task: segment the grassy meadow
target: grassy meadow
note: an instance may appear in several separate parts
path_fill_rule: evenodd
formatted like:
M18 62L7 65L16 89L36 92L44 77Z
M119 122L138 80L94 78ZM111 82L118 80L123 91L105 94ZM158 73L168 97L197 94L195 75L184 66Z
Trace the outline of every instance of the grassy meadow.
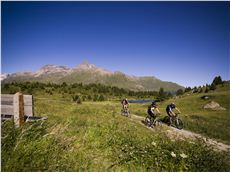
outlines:
M65 97L60 94L40 94L39 92L34 95L34 108L35 116L46 116L49 120L26 123L23 127L15 129L12 121L7 121L3 122L1 127L2 131L1 141L2 153L2 171L10 171L14 172L21 171L229 171L230 167L230 156L229 152L222 152L214 151L212 147L208 146L201 140L196 141L184 140L173 141L168 138L165 131L167 129L163 126L156 127L153 131L142 125L138 122L129 118L120 115L121 106L119 101L84 101L80 104L73 102L71 98ZM216 91L199 94L183 95L181 98L171 99L158 103L163 116L166 115L165 106L170 102L174 101L182 113L181 117L185 124L185 129L193 131L229 144L229 126L226 121L229 121L229 85L223 87L219 87ZM130 107L131 114L142 116L146 116L146 111L149 103L142 104L132 103ZM201 107L212 100L216 100L222 106L228 109L226 111L219 111L205 110ZM206 94L210 96L210 100L203 100L199 97Z
M49 120L29 123L22 127L17 129L14 128L12 122L8 121L2 123L2 170L5 171L229 171L229 166L230 158L227 152L223 153L213 151L212 148L205 145L200 141L195 142L181 141L172 142L164 133L164 128L156 128L154 132L129 118L124 117L120 115L120 106L119 102L85 102L81 104L77 104L69 101L53 101L42 99L35 99L35 116L47 116ZM144 107L144 105L140 105L132 104L130 108L134 109L133 113Z
M229 123L230 119L230 84L226 83L224 87L220 86L214 91L211 91L207 93L197 93L193 94L189 93L182 95L182 96L167 100L163 102L159 102L158 105L162 118L166 115L166 106L172 102L174 102L182 113L180 116L184 123L185 124L184 129L192 131L196 133L199 133L207 137L215 139L226 144L230 144L230 127ZM146 116L147 110L149 103L145 104L131 104L131 109L134 114L141 116ZM217 111L209 109L205 109L202 107L212 101L219 103L223 107L227 110L221 110ZM200 98L205 95L210 98L205 100Z

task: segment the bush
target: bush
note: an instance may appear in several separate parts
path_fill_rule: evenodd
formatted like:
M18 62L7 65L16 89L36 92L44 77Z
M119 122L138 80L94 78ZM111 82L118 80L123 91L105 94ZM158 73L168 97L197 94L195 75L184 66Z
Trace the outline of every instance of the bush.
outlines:
M216 88L216 86L213 82L210 87L210 90L215 90Z
M78 103L76 104L81 104L82 102L80 96L79 96L76 102Z
M181 89L178 89L176 93L177 97L179 95L181 95L185 92Z
M221 76L216 76L218 77L215 77L212 83L213 84L218 85L223 83Z
M105 99L103 95L100 95L98 99L100 101L105 101Z

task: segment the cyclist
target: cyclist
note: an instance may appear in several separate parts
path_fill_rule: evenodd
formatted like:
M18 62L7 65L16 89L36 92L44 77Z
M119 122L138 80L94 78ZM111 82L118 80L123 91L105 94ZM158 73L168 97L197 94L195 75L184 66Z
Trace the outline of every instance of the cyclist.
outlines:
M172 103L168 105L167 104L166 111L169 117L169 127L172 123L172 118L176 116L176 115L173 111L174 109L178 111L180 113L181 113L179 109L178 109L174 103Z
M153 102L152 103L149 107L148 105L148 111L147 109L148 114L151 118L151 124L153 122L156 117L156 112L155 112L156 110L159 115L160 113L160 112L157 106L155 101Z
M124 110L128 109L129 103L127 99L128 98L126 98L121 101L121 102L123 110Z

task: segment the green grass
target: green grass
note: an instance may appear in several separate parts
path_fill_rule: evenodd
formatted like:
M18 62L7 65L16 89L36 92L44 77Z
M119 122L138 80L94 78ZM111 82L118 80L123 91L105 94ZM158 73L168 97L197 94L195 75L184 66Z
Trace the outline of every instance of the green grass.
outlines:
M175 102L178 107L182 112L181 118L182 118L185 123L185 129L187 129L218 140L224 142L228 144L230 144L230 127L229 123L230 117L230 108L229 104L230 100L230 87L228 84L228 86L219 88L215 91L207 93L190 95L186 96L183 97L178 99L170 100L161 105L164 106L172 101ZM203 109L203 106L212 101L213 101L217 102L222 106L226 108L228 110L222 111L218 111ZM201 99L202 95L206 95L210 96L210 99L206 100Z
M83 104L76 104L69 101L64 102L60 101L51 101L40 99L35 99L35 116L48 116L48 121L29 123L22 127L17 129L13 128L13 123L9 121L2 124L2 171L99 171L229 171L230 158L228 152L224 153L213 151L211 147L206 146L201 140L194 143L186 141L179 141L173 142L164 134L164 128L156 128L154 132L134 121L120 115L120 102L83 102ZM139 115L144 115L146 111L146 105L131 104L131 113L136 113ZM188 158L183 158L179 155L183 153L186 154ZM172 152L176 153L176 157L171 156Z
M224 87L218 86L217 90L206 93L199 93L193 94L189 93L189 95L186 94L181 97L168 100L167 101L158 103L158 106L161 112L163 117L167 115L165 110L166 106L172 102L175 103L182 113L180 116L185 124L184 128L191 131L202 134L207 137L213 138L217 140L225 143L230 145L230 127L229 123L230 119L230 103L229 105L230 99L230 84L226 83ZM143 116L147 116L147 108L150 103L145 104L131 104L131 112L138 115ZM218 102L222 107L227 108L223 112L222 110L218 111L203 109L203 106L212 101ZM207 101L200 98L205 95L211 97Z

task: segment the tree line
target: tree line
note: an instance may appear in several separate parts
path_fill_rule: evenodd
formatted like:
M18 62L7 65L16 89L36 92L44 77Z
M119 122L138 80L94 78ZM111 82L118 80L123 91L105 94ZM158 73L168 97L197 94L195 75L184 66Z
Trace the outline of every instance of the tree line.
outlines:
M106 86L99 83L84 84L80 83L68 84L65 81L61 84L50 83L32 82L14 82L12 83L6 83L2 85L2 93L14 94L19 91L25 94L29 94L33 95L36 94L52 96L53 95L60 95L64 98L68 98L75 102L81 103L83 101L101 101L119 99L126 97L134 99L143 99L147 98L163 100L170 98L174 95L170 92L165 92L163 88L160 88L159 91L134 91L126 89L113 86Z
M188 92L195 93L206 93L210 91L215 90L218 85L223 85L226 81L222 80L221 76L216 76L211 84L207 84L203 86L187 87L184 89L179 89L175 92L168 92L164 91L164 88L160 88L159 91L134 91L114 86L108 86L98 83L84 84L80 83L68 84L65 81L61 84L50 83L32 82L20 82L6 83L2 85L2 93L13 94L20 91L24 94L32 94L30 95L38 94L51 95L49 96L56 95L60 95L64 98L68 98L75 102L81 103L83 101L100 101L120 99L126 97L130 99L157 99L161 101L171 98L176 95L178 96Z
M208 93L209 91L213 91L218 87L216 86L221 85L223 86L225 82L226 82L228 81L223 81L221 77L222 76L216 76L213 80L211 84L207 84L202 86L196 86L192 88L190 87L186 87L184 90L180 89L176 92L176 95L181 95L185 93L191 92L192 93Z

